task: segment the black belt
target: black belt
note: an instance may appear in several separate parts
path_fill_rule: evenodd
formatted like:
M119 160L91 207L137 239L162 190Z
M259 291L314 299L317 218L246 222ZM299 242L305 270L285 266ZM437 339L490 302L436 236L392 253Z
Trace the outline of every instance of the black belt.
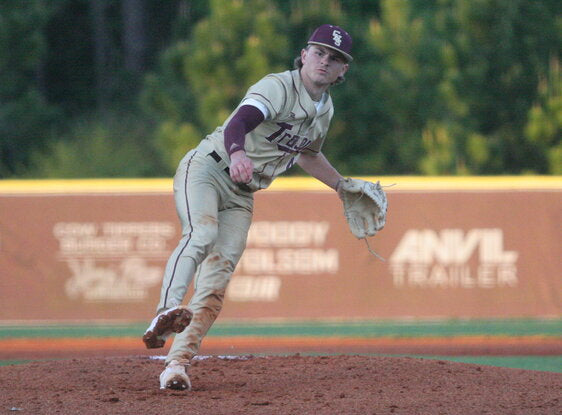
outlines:
M224 160L222 160L222 159L216 151L212 151L212 152L208 154L218 163L219 163ZM242 183L234 183L242 190L248 192L252 192L252 190L246 184ZM230 171L228 166L223 169L227 174L230 178Z

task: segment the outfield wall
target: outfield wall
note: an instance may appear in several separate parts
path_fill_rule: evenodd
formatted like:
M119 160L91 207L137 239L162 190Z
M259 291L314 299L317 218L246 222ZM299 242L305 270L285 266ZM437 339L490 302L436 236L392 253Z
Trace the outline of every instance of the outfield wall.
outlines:
M381 261L370 254L364 242L356 240L348 230L338 197L331 191L312 179L279 178L271 189L256 194L254 220L244 256L234 274L228 290L221 319L353 319L562 317L562 177L522 177L490 178L446 178L384 177L382 183L396 185L388 188L389 210L386 228L370 241L370 246L387 261ZM165 262L178 241L180 232L171 191L171 179L140 180L0 181L0 322L19 322L43 320L145 320L153 316Z

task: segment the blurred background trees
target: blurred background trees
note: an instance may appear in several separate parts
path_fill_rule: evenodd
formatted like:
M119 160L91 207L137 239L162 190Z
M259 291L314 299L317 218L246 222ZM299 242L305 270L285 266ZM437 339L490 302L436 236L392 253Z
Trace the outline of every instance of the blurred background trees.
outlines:
M324 151L335 166L347 175L420 174L562 174L562 84L560 66L562 38L562 3L557 0L173 0L28 0L21 2L0 0L0 178L33 177L130 177L171 176L180 158L227 117L251 84L267 73L288 70L314 28L327 21L344 27L354 36L354 61L344 84L332 89L336 112Z

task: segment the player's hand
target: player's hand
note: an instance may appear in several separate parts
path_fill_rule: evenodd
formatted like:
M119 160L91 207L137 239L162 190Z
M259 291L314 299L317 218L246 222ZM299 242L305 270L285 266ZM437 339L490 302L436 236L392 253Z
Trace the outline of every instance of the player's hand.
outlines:
M230 157L231 162L229 167L231 179L236 183L248 183L252 180L253 172L253 163L247 156L245 150L240 150L231 154Z

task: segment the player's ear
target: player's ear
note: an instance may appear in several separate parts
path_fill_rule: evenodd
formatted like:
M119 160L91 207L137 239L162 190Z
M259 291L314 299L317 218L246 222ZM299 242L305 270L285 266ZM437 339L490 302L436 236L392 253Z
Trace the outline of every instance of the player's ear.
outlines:
M301 60L304 64L305 58L307 54L308 49L307 48L303 48L301 51Z
M349 64L347 63L345 64L344 64L341 71L339 75L341 77L343 77L349 68Z

